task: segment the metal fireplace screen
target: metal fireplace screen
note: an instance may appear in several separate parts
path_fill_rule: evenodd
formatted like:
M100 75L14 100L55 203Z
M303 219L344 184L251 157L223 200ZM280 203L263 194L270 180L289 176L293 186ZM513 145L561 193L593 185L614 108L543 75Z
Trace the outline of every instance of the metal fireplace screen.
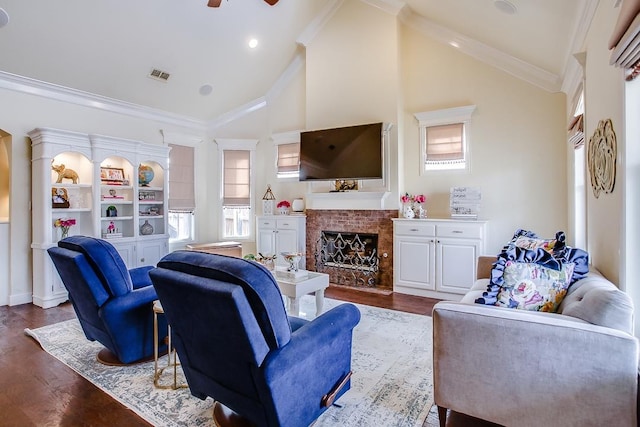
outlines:
M315 262L317 271L329 274L332 283L355 287L377 287L379 280L379 260L377 248L378 235L376 234L322 231L315 248Z

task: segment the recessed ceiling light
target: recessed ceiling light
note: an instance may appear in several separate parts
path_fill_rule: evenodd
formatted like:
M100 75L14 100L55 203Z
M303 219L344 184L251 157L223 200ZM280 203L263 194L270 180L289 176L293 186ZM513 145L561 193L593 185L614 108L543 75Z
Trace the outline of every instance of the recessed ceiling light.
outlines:
M495 0L494 5L497 9L506 14L512 15L516 13L517 12L517 8L514 4L509 1L505 0Z
M208 84L204 84L206 85L201 86L199 90L200 95L205 96L209 95L211 94L213 89L211 85Z
M248 45L251 49L252 49L256 48L258 44L258 40L254 38L253 38L249 40Z
M4 9L0 8L0 29L9 23L9 16L7 12Z

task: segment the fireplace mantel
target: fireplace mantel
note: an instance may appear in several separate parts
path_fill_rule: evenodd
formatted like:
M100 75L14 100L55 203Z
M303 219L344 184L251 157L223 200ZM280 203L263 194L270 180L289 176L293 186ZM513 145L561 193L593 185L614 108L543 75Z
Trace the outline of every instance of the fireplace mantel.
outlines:
M306 198L306 204L308 209L339 209L362 210L380 210L385 209L384 201L391 192L346 191L342 192L315 192L307 193Z

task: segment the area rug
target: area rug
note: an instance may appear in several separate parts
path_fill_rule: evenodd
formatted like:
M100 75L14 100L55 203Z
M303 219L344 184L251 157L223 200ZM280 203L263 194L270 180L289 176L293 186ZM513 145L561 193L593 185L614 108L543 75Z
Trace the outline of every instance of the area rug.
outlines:
M362 320L354 330L352 357L352 387L336 402L342 407L332 406L319 418L314 427L342 426L346 427L373 426L419 427L424 425L433 402L431 349L432 323L429 317L356 304L361 311ZM192 396L188 389L164 390L153 388L153 362L124 367L105 366L96 361L95 356L102 346L85 338L78 321L75 319L31 330L25 328L25 333L38 341L43 349L67 365L111 396L155 426L212 426L212 399L201 400ZM300 308L301 317L311 319L315 310L315 297L306 296L301 299ZM325 311L343 302L325 298ZM169 383L172 379L167 371L161 382ZM179 381L185 380L179 371ZM166 364L166 355L161 362Z

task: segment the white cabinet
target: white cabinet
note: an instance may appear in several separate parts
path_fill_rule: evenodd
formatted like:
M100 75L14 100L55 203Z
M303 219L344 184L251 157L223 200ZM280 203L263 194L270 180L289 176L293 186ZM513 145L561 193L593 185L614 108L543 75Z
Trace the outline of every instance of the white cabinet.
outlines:
M478 256L484 253L486 222L480 221L466 221L427 219L403 219L399 218L394 220L394 292L444 299L459 299L461 294L465 294L475 281L476 275L476 261Z
M305 252L306 244L306 216L302 215L267 215L256 217L256 248L257 252L266 256L270 254L277 254L276 263L277 266L288 266L288 264L283 258L281 252ZM299 268L304 269L306 265L304 256L299 263Z
M33 303L47 309L67 300L67 293L47 253L47 249L56 244L61 237L61 229L53 226L57 219L74 219L76 224L69 228L69 235L83 235L107 238L117 249L129 268L145 265L154 265L168 250L167 216L165 210L167 205L168 165L169 147L161 145L148 144L138 141L45 128L38 128L29 133L32 143L32 197Z

